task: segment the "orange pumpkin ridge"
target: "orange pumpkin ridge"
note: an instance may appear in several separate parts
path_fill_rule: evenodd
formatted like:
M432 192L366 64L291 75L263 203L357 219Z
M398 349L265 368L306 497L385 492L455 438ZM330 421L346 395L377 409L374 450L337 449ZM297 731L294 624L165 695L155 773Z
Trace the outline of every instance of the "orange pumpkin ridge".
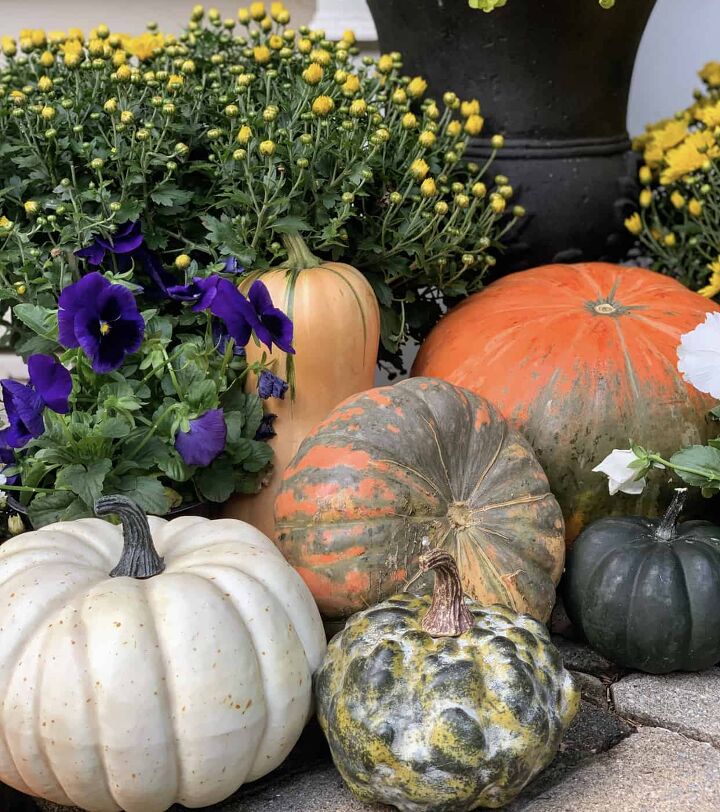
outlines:
M669 497L669 487L661 477L652 477L642 496L609 495L605 477L591 471L614 448L627 448L630 440L668 455L688 444L703 443L716 432L707 415L714 402L684 382L677 369L677 349L681 336L703 321L707 313L720 310L716 304L692 292L674 280L648 270L601 263L550 265L510 275L469 298L443 318L420 349L411 374L436 376L465 387L495 403L506 418L530 440L564 511L568 542L592 519L602 515L636 513L659 516Z

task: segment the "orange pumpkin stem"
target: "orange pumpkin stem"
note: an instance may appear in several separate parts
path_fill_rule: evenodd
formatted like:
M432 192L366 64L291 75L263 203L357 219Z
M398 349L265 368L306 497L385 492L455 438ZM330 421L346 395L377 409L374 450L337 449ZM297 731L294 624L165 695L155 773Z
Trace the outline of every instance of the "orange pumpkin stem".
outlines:
M297 272L318 266L322 261L312 253L303 238L296 232L282 234L282 241L287 251L288 257L288 261L286 267L293 272Z
M441 550L433 550L420 557L420 573L434 571L435 580L431 605L421 624L424 631L434 637L448 636L456 637L473 627L475 621L473 616L465 604L463 591L456 562L450 554Z

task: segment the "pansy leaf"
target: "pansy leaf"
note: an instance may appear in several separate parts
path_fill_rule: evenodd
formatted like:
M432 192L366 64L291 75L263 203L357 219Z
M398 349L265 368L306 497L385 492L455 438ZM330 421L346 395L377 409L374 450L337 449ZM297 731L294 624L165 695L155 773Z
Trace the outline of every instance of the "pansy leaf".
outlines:
M690 485L704 487L713 486L715 482L720 482L720 449L701 445L693 445L678 452L671 457L669 461L683 481ZM677 470L678 467L693 469L692 471Z
M57 491L48 494L42 493L35 496L29 506L28 513L32 526L36 529L49 524L60 521L67 521L94 515L89 507L71 491Z
M166 457L159 460L157 464L161 471L166 474L168 478L176 482L186 482L192 475L192 468L189 467L174 450L170 450Z
M128 420L118 417L107 417L98 424L97 429L98 433L103 437L115 439L119 439L127 437L133 428L132 424Z
M205 379L194 382L187 391L185 400L194 411L201 413L217 407L218 403L218 397L216 385L212 380Z
M122 478L118 484L118 492L134 501L148 514L161 516L166 514L171 506L171 500L162 483L156 477L142 476L128 476Z
M112 468L112 463L110 459L102 459L86 465L78 464L70 465L60 469L56 478L56 486L60 488L67 488L80 497L88 507L92 507L96 499L102 495L105 478Z
M235 489L233 465L228 458L224 456L217 459L208 467L200 470L196 476L195 481L201 495L210 502L224 502L231 496Z

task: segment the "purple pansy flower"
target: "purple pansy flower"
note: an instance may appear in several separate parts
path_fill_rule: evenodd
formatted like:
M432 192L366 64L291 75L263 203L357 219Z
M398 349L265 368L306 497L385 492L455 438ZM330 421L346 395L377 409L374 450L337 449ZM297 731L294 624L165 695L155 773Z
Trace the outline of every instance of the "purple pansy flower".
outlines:
M141 262L146 273L155 286L159 290L161 294L167 296L169 287L175 285L176 281L175 277L163 267L162 262L156 254L143 246L134 253L134 258ZM121 261L121 267L124 267L125 263Z
M243 266L239 264L238 260L235 256L231 256L226 258L223 270L224 273L235 274L242 274L245 270Z
M273 427L273 423L277 419L277 415L272 413L266 413L263 417L255 435L254 439L258 441L266 441L277 435Z
M249 342L253 330L260 326L254 310L248 301L229 280L220 278L217 284L216 292L210 308L212 314L221 319L225 324L228 333L235 341L238 346L243 347Z
M213 409L190 421L189 432L177 431L175 438L175 447L184 461L189 465L207 466L225 449L227 429L222 409Z
M260 398L265 399L272 398L283 399L288 388L288 383L268 370L262 370L259 377L257 391Z
M0 381L3 401L9 425L0 432L0 443L15 448L20 448L44 433L43 411L47 407L61 414L69 412L68 400L72 387L72 380L70 374L57 359L49 355L37 354L29 357L28 364L30 383L26 384L8 379Z
M116 231L111 237L107 238L98 235L90 245L75 252L76 257L87 259L89 265L97 267L104 261L107 252L120 255L134 253L143 243L143 238L140 221L130 221L118 226Z
M259 340L271 350L273 343L280 349L289 354L294 354L296 350L292 349L293 331L293 323L283 311L275 307L266 286L260 280L256 280L251 287L248 296L256 317L257 323L253 324L254 331Z
M93 370L98 373L107 373L119 368L127 355L137 351L142 343L144 332L144 322L131 291L121 285L112 284L98 272L92 272L63 290L59 298L59 340L62 345L69 348L81 347L91 360Z
M20 474L15 474L10 476L6 476L5 473L8 467L14 467L16 464L15 454L12 448L8 446L0 446L0 462L4 464L0 468L0 476L4 477L3 484L12 485L18 484L20 479Z
M224 355L227 348L227 344L231 337L225 325L222 321L214 321L212 327L212 333L216 349L220 355ZM245 356L246 352L244 348L239 346L233 342L233 356Z

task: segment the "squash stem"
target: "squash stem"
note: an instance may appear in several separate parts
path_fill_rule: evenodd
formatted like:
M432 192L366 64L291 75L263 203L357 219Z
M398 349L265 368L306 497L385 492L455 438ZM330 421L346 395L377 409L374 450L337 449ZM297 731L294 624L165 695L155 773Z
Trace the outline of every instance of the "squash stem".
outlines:
M474 626L474 618L464 602L464 596L456 562L450 554L441 550L433 550L420 557L420 573L434 571L435 580L431 605L421 624L424 631L434 637L457 637Z
M296 232L282 234L281 238L288 254L288 260L287 265L288 269L294 273L314 267L320 264L321 260L312 253L303 238Z
M164 561L155 548L146 514L136 503L126 497L118 495L110 495L97 499L94 506L95 514L100 517L116 513L120 518L122 525L124 545L120 560L117 565L110 573L110 577L130 577L138 579L145 579L153 577L163 572L165 568Z
M672 541L676 536L676 527L679 516L683 508L687 493L687 488L677 488L675 492L673 499L658 527L655 534L656 539L660 541L667 542Z

